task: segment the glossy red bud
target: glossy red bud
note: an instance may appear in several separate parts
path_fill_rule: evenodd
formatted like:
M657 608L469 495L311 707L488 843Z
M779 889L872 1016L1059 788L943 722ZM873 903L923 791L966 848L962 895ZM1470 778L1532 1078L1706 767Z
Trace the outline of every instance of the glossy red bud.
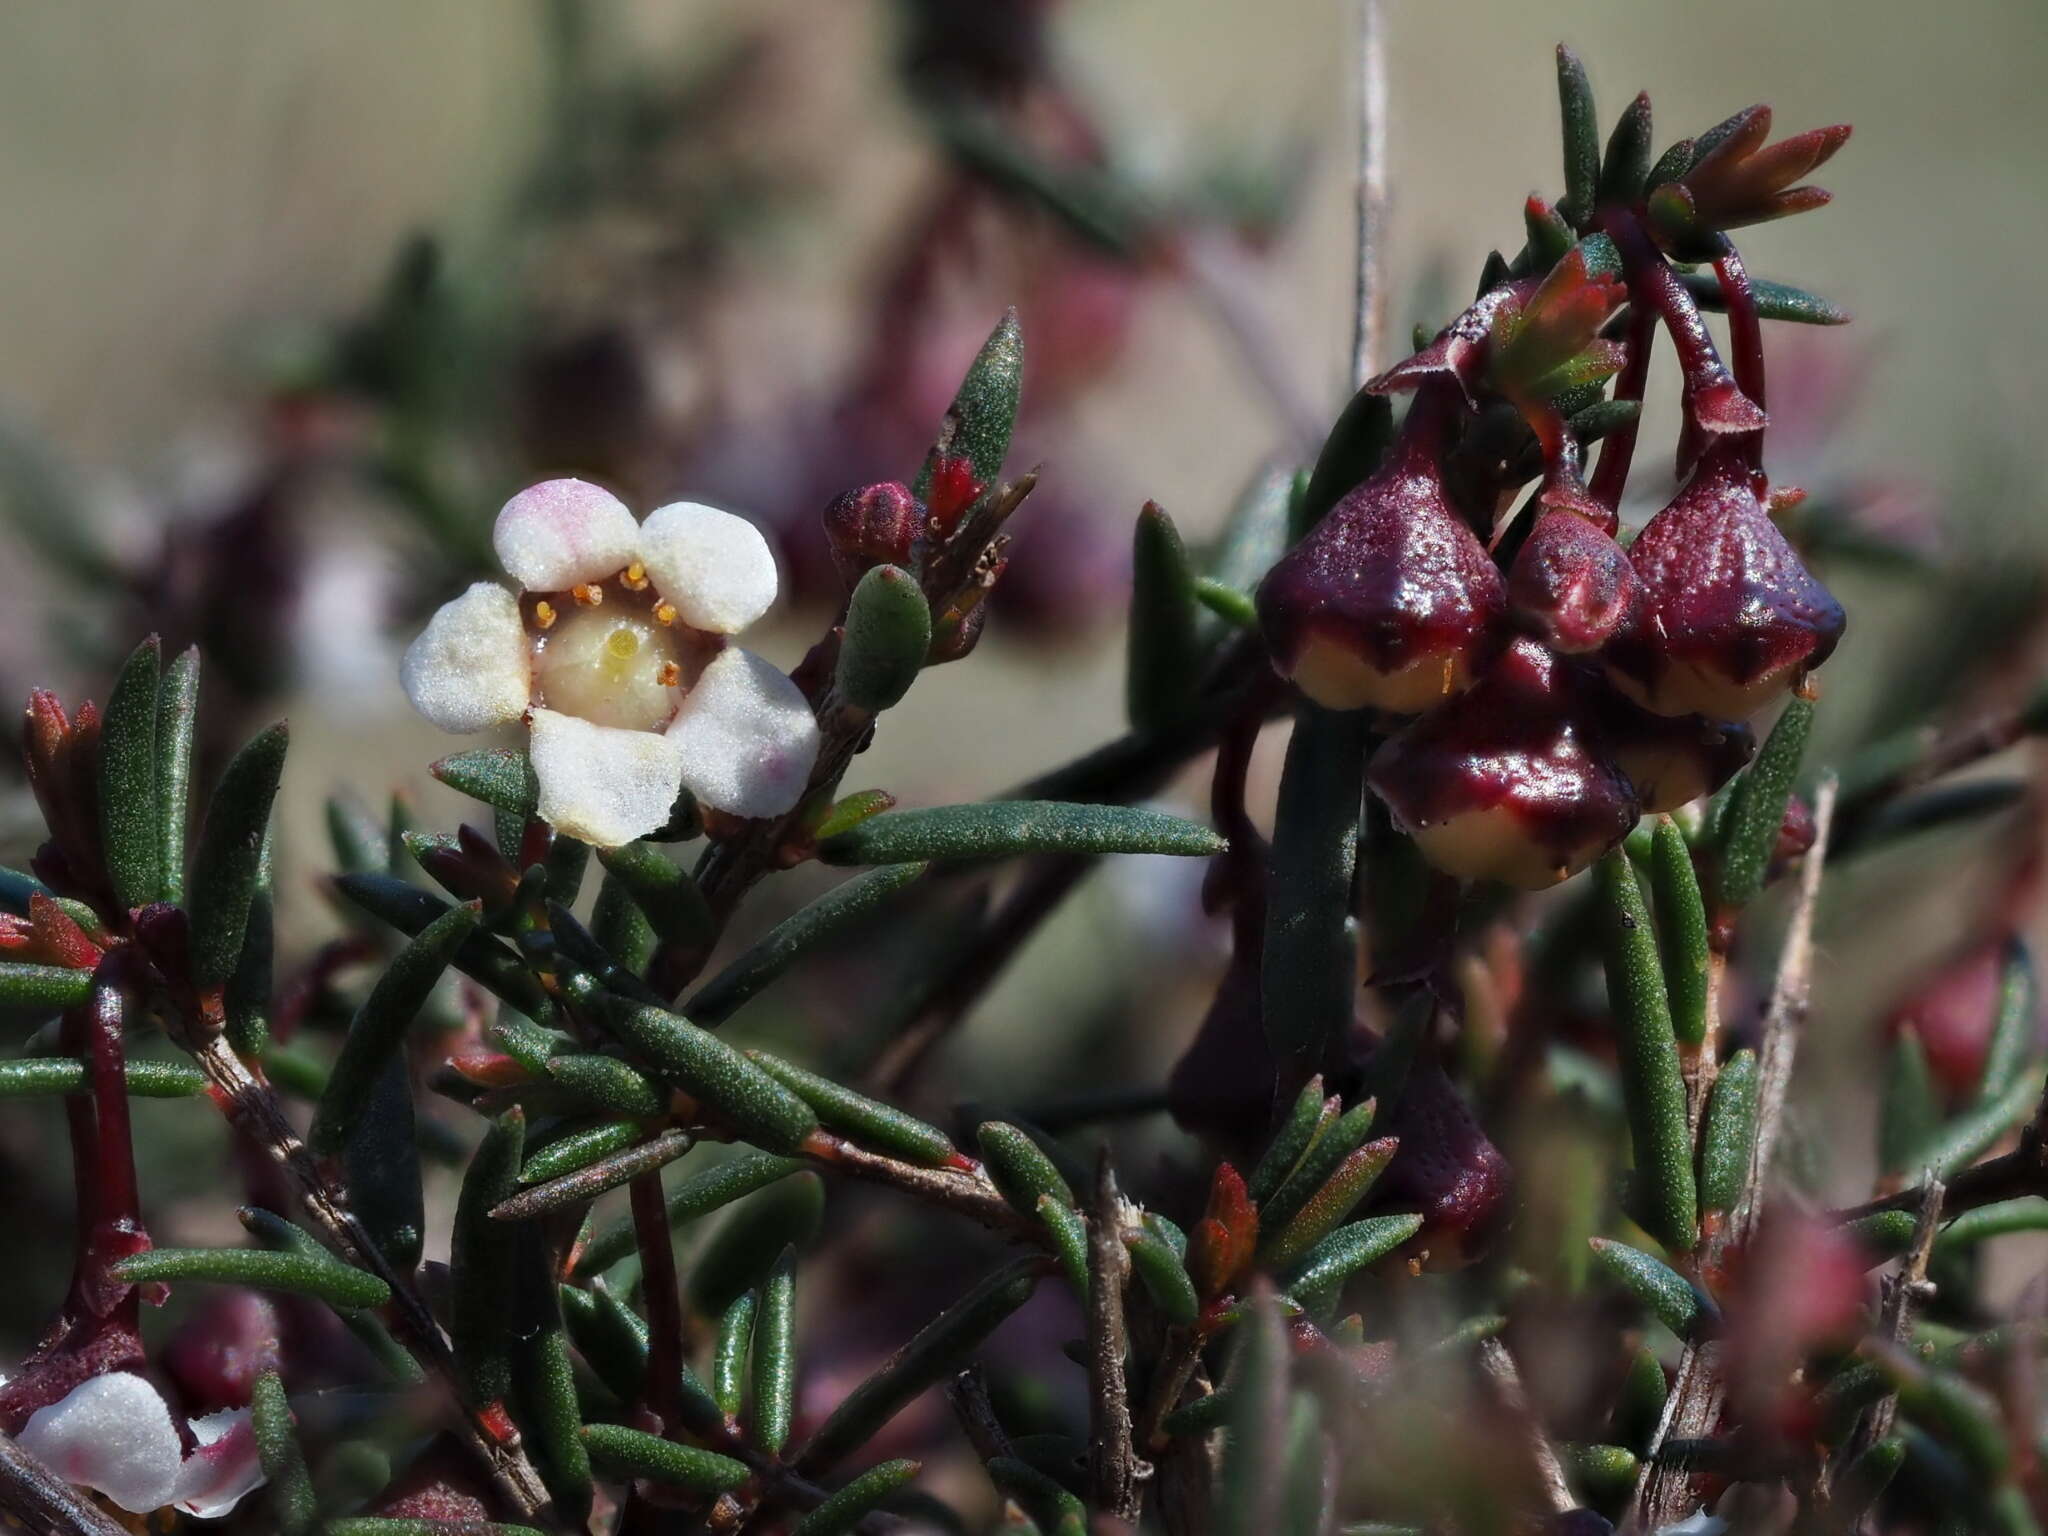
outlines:
M183 1405L189 1413L202 1414L248 1406L257 1378L280 1367L280 1318L274 1305L258 1292L229 1288L208 1294L191 1317L168 1340L161 1356L163 1368L178 1387Z
M1952 1103L1966 1101L1982 1082L2008 960L2009 937L2003 935L1970 946L1942 961L1915 986L1886 1022L1887 1039L1910 1030L1919 1037L1929 1070Z
M1840 604L1809 571L1767 513L1763 477L1746 465L1738 451L1723 445L1705 455L1675 499L1652 519L1627 550L1639 583L1639 601L1604 653L1611 679L1627 695L1660 715L1701 714L1720 719L1744 719L1795 687L1833 652L1847 622Z
M1542 512L1517 555L1508 577L1507 591L1510 608L1555 650L1569 654L1598 650L1621 626L1635 597L1636 578L1628 557L1610 535L1576 511L1554 508Z
M903 483L891 481L868 485L847 491L833 500L824 511L823 524L837 569L849 588L868 570L883 563L914 569L914 551L924 538L930 514Z
M1427 1268L1439 1270L1461 1267L1481 1257L1510 1214L1513 1203L1513 1173L1506 1157L1489 1139L1455 1086L1435 1060L1417 1060L1383 1127L1400 1145L1377 1186L1376 1205L1419 1211L1425 1222L1411 1246L1427 1253Z
M1256 596L1261 628L1277 669L1316 703L1338 711L1371 707L1398 714L1419 713L1471 684L1505 607L1505 585L1486 551L1450 504L1444 489L1439 455L1454 400L1437 389L1419 400L1386 464L1344 498L1268 573Z
M1545 888L1584 868L1622 840L1638 819L1639 806L1631 783L1607 757L1580 677L1540 644L1527 638L1515 640L1477 685L1385 741L1368 766L1368 783L1432 865L1460 878L1490 879L1525 888Z
M1599 689L1599 715L1610 758L1634 786L1643 813L1652 815L1673 811L1717 790L1755 755L1755 734L1741 722L1716 721L1700 715L1659 716L1610 689Z

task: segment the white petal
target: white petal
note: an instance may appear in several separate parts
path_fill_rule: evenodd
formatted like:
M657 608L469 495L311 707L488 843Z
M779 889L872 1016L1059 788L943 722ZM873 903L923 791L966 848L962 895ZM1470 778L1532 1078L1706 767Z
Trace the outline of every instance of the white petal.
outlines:
M531 670L517 600L501 586L481 581L436 611L423 632L410 644L401 663L401 682L415 708L442 729L459 734L473 733L517 719L528 706Z
M599 581L626 567L636 556L639 530L631 513L615 496L599 487L577 479L566 478L541 482L518 493L501 508L493 529L493 545L502 566L526 590L559 592L580 583Z
M683 622L697 629L716 634L736 634L760 617L775 602L778 580L774 558L763 535L748 520L704 504L679 501L657 509L649 515L641 529L640 558L656 590L676 608Z
M819 749L819 727L807 699L786 675L753 653L729 645L707 667L686 697L667 734L682 750L682 781L704 805L750 819L778 815L792 808L804 792Z
M248 1408L225 1411L191 1420L189 1426L199 1447L184 1460L173 1503L199 1519L214 1519L228 1514L244 1495L266 1482Z
M100 1491L129 1512L144 1513L163 1507L173 1497L181 1470L182 1446L165 1401L153 1385L131 1372L114 1372L88 1379L59 1401L32 1413L17 1442L68 1482Z
M620 846L659 828L667 821L680 787L683 754L675 742L657 733L595 725L573 716L539 708L534 711L530 757L538 782L538 814L565 834L600 847Z

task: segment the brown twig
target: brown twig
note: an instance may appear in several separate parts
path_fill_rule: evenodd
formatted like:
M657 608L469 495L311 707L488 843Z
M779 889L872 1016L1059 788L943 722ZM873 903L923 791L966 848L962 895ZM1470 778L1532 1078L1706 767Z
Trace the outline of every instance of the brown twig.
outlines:
M946 1395L971 1445L984 1462L1013 1455L1010 1439L994 1410L988 1391L985 1370L977 1363L955 1375L945 1386Z
M1090 1386L1090 1483L1094 1508L1135 1528L1142 1508L1142 1477L1150 1472L1140 1464L1134 1450L1124 1362L1129 1345L1124 1308L1124 1294L1130 1263L1121 1238L1124 1211L1106 1145L1098 1156L1094 1196L1088 1216L1088 1366Z
M486 1406L464 1401L449 1342L407 1278L388 1262L295 1131L268 1085L217 1035L187 1044L224 1115L235 1129L264 1149L292 1180L306 1214L343 1259L385 1281L392 1293L388 1319L395 1337L431 1375L443 1381L463 1410L465 1439L523 1519L552 1518L552 1501L513 1432L486 1416Z
M1943 1213L1944 1187L1938 1179L1929 1179L1924 1189L1912 1244L1886 1295L1883 1321L1887 1338L1895 1345L1904 1345L1910 1335L1915 1307L1931 1290L1926 1274ZM1897 1407L1896 1392L1888 1393L1871 1410L1837 1463L1844 1468L1853 1462L1858 1454L1888 1435Z
M88 1497L64 1481L5 1434L0 1434L0 1513L10 1518L0 1524L17 1522L38 1536L127 1536L127 1529L101 1510Z
M799 1150L821 1166L892 1188L969 1217L992 1231L1045 1246L1050 1242L1042 1226L1012 1208L978 1164L971 1172L959 1169L923 1167L868 1150L822 1130L813 1132Z
M1552 1514L1563 1514L1577 1507L1560 1459L1543 1429L1529 1401L1512 1355L1498 1339L1483 1339L1478 1350L1478 1360L1500 1402L1523 1433L1527 1453L1535 1467Z
M1701 1264L1702 1273L1714 1273L1726 1253L1749 1238L1761 1213L1763 1191L1783 1119L1786 1094L1801 1032L1810 1007L1814 922L1837 798L1837 782L1831 774L1822 780L1813 805L1815 838L1802 866L1798 892L1764 1023L1759 1072L1757 1120L1744 1185L1728 1220L1710 1239ZM1657 1452L1669 1441L1707 1440L1717 1428L1727 1398L1720 1341L1708 1340L1686 1348L1636 1490L1631 1530L1652 1531L1691 1515L1701 1502L1701 1474L1657 1459Z

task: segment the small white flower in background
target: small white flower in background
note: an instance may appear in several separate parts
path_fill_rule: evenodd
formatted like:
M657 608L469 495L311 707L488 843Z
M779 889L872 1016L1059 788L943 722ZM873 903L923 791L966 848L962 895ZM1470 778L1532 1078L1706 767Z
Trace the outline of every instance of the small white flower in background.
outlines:
M32 1413L17 1440L18 1445L68 1482L100 1492L123 1509L140 1515L170 1506L203 1520L224 1517L245 1494L265 1482L248 1409L229 1410L188 1421L196 1446L188 1456L165 1399L149 1381L130 1372L112 1372L88 1379L60 1400Z
M762 535L746 520L703 504L680 502L658 508L639 524L620 500L586 481L562 479L539 483L515 495L499 513L492 536L495 551L520 593L483 581L439 609L405 654L400 677L420 713L447 731L470 734L525 718L531 727L530 755L539 786L538 814L563 833L599 846L618 846L662 827L681 787L712 809L747 818L776 816L794 807L806 786L820 744L817 721L799 688L777 668L727 641L765 613L778 592L774 559Z

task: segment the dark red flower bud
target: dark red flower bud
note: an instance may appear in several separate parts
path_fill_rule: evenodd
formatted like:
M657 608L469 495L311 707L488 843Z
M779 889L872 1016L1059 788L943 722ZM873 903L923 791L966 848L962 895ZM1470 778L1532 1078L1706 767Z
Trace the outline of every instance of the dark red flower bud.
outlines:
M835 564L849 589L872 567L888 564L914 570L915 550L924 538L930 514L903 483L891 481L868 485L840 494L824 510L823 523Z
M1188 1270L1203 1298L1214 1298L1232 1289L1252 1259L1259 1231L1259 1213L1248 1197L1245 1181L1230 1162L1218 1164L1203 1218L1190 1235Z
M1841 606L1806 567L1767 513L1763 477L1744 462L1739 452L1724 446L1707 453L1677 497L1651 520L1627 551L1639 583L1638 602L1604 653L1611 679L1628 695L1660 715L1702 714L1719 719L1744 719L1797 685L1832 653L1847 623Z
M1630 779L1645 815L1672 811L1714 792L1751 759L1756 745L1754 733L1743 723L1716 721L1700 715L1661 716L1644 709L1611 689L1600 688L1597 695L1601 728L1612 762Z
M258 1292L236 1289L211 1292L190 1318L168 1339L161 1358L164 1369L179 1389L184 1407L193 1415L243 1407L251 1401L255 1380L280 1366L280 1317L271 1302Z
M1622 624L1635 597L1636 579L1628 557L1609 534L1574 510L1543 510L1514 561L1507 583L1509 606L1555 650L1574 654L1599 649Z
M1314 701L1332 709L1376 708L1399 714L1419 713L1469 685L1505 606L1505 586L1489 555L1446 498L1439 459L1454 399L1437 388L1419 398L1387 463L1343 500L1267 574L1256 597L1261 626L1276 667Z
M2011 938L2002 935L1970 946L1944 960L1913 989L1886 1021L1887 1039L1910 1031L1919 1037L1930 1071L1952 1103L1965 1101L1980 1088L2010 954Z
M1425 1221L1412 1246L1426 1252L1429 1269L1459 1268L1481 1256L1513 1208L1513 1172L1504 1154L1491 1142L1441 1065L1428 1059L1416 1061L1387 1119L1385 1130L1400 1143L1380 1182L1375 1201L1394 1209L1417 1209Z
M1628 834L1640 811L1630 782L1606 756L1598 733L1585 718L1590 707L1582 680L1543 646L1526 638L1515 641L1476 686L1389 738L1371 760L1367 780L1430 862L1450 875L1498 880L1530 889L1551 885L1587 866Z

